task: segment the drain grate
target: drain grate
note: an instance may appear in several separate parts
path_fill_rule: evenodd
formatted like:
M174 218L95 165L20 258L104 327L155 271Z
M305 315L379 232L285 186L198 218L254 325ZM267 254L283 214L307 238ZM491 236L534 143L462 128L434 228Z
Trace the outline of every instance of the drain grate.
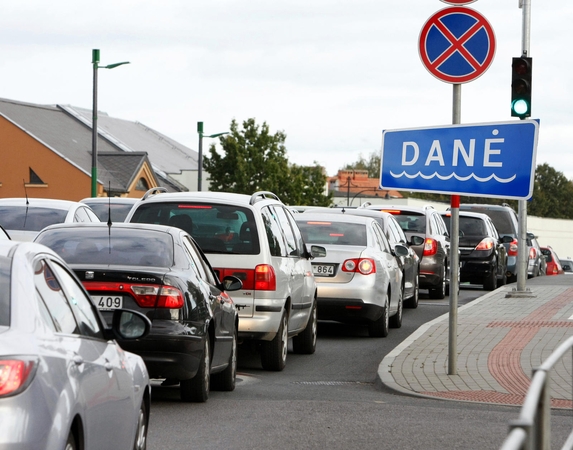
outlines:
M371 382L346 381L297 381L292 384L309 385L315 385L330 386L353 385L372 385L375 383Z

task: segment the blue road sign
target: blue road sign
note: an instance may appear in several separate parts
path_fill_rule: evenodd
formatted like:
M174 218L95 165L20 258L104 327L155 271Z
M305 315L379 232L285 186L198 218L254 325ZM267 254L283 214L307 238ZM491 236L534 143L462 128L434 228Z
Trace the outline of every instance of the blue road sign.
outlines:
M440 193L454 195L465 195L521 199L528 199L532 195L539 124L538 120L523 120L518 121L397 130L384 130L382 136L380 189L389 189Z
M423 26L419 39L419 52L423 63L430 73L442 81L455 84L459 84L471 81L483 74L488 68L493 59L495 51L495 37L493 29L489 23L481 14L474 10L466 7L449 7L435 13Z

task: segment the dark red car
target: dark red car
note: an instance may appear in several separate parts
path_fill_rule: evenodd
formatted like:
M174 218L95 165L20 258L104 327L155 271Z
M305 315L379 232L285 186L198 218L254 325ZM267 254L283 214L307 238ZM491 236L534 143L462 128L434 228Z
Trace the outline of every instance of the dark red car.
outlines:
M546 275L553 275L564 274L564 271L562 267L558 256L553 249L549 246L545 247L541 247L541 252L545 257L547 265Z

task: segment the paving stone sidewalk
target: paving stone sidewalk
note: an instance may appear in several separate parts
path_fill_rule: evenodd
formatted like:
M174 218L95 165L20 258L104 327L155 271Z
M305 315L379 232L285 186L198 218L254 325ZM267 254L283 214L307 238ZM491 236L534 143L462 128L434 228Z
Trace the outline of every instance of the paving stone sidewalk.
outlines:
M448 314L443 315L421 327L384 358L378 369L379 380L388 387L407 394L454 400L513 405L521 405L528 389L533 367L538 367L562 342L573 334L573 275L540 276L527 281L526 286L534 296L529 298L505 297L516 287L516 283L505 286L487 294L458 309L457 364L457 375L448 375ZM572 361L570 353L552 370L552 406L572 408Z

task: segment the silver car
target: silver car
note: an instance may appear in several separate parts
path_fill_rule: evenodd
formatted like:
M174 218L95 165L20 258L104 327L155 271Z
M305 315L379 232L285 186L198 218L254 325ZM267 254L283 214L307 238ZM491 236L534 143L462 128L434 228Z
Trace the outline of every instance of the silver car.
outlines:
M21 197L23 198L0 198L0 223L8 233L12 240L31 242L42 229L50 225L58 223L69 223L100 222L99 218L88 205L79 202L64 200Z
M315 258L312 262L313 272L317 282L318 319L350 323L364 323L368 325L369 335L373 337L384 337L388 335L389 327L400 328L402 321L403 297L402 272L383 231L375 219L370 217L337 214L305 212L294 216L306 242L322 246L326 249L326 256ZM394 250L397 255L404 256L408 255L408 249L402 245L396 245Z
M150 321L140 313L127 310L116 310L113 327L107 327L85 290L61 258L46 247L39 244L0 240L0 448L34 450L73 449L145 449L150 405L150 384L145 364L140 357L121 349L114 339L136 339L146 336L150 328Z

